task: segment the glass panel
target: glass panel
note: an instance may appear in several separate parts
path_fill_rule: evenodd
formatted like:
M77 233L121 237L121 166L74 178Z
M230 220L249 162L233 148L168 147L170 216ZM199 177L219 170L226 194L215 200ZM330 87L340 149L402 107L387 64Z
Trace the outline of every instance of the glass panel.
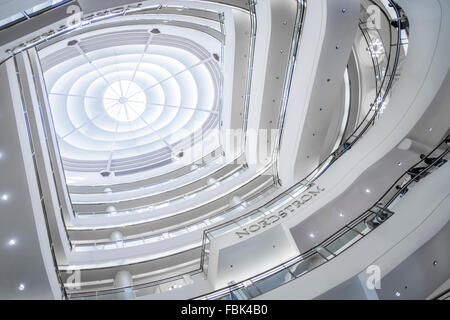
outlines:
M243 226L247 224L256 220L265 215L266 212L262 211L256 211L256 212L245 218L239 220L238 223L241 226Z
M130 247L134 246L143 245L144 243L145 242L141 239L136 239L138 240L126 240L124 243L124 247Z
M259 296L260 294L260 293L256 287L253 284L251 285L246 288L249 294L253 297Z
M230 231L240 228L238 224L232 223L219 228L219 229L209 232L209 235L213 237L217 237Z
M293 273L295 277L297 277L310 271L327 261L326 259L321 256L317 253L314 254L295 264L288 269Z
M109 244L105 244L103 248L105 250L117 249L118 247L119 246L115 243L107 243Z
M197 223L199 224L192 225L187 227L189 231L190 232L201 229L207 226L205 225L207 224L201 223Z
M157 290L158 286L150 286L152 287L140 288L135 290L135 295L136 297L140 297L149 295L157 293L156 292L156 288Z
M210 217L210 222L213 224L215 224L224 220L225 219L222 215L218 215L218 216L211 218Z
M350 246L355 242L361 238L362 236L355 231L347 228L346 232L344 233L338 238L325 247L326 249L336 255L340 253Z
M169 237L176 237L181 235L184 234L188 233L187 229L185 228L181 228L183 229L179 229L169 233Z
M364 235L368 234L371 230L371 228L369 228L365 221L361 221L360 223L353 227L356 231Z
M104 245L102 244L95 244L95 248L98 250L103 250L104 249Z
M136 298L134 292L130 289L125 289L128 291L124 292L120 292L109 294L101 295L97 296L97 299L100 300L132 300Z
M311 187L311 183L307 180L304 180L300 182L298 186L293 189L290 193L294 198L296 197Z
M23 13L18 13L11 16L2 20L0 20L0 28L10 23L25 17Z
M182 197L183 198L178 198L174 200L171 200L170 203L172 205L174 205L182 202L186 200Z
M91 246L81 245L77 245L73 246L73 247L76 252L86 252L91 251L96 247Z
M263 293L271 290L284 284L288 282L294 278L290 272L288 270L284 269L270 276L255 283L255 284Z
M317 252L323 257L329 260L333 258L333 254L329 252L329 251L324 248L320 246L319 245L316 249Z
M222 213L221 216L225 218L230 217L233 215L234 215L244 210L246 208L242 206L239 206L235 208L228 211L225 211L225 213Z
M158 235L154 236L147 237L144 239L144 243L147 244L148 244L156 242L163 240L163 237L161 235Z
M276 209L287 203L293 199L291 195L287 194L266 205L263 209L264 211L268 211Z
M230 292L229 294L227 294L221 297L214 299L217 300L232 300Z

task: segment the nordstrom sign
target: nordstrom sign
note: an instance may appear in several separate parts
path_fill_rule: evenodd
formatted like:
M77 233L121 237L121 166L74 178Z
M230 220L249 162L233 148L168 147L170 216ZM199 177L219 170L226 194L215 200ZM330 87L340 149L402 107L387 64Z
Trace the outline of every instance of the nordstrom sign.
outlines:
M41 34L34 37L26 41L22 42L11 48L4 51L10 55L14 55L34 46L38 45L55 37L69 32L79 27L87 26L94 22L109 18L125 15L130 11L140 9L142 8L142 3L137 3L100 11L95 13L84 15L79 5L75 4L67 7L67 13L69 16L65 19L65 23L50 29Z
M293 214L298 209L315 198L317 195L326 190L317 185L313 185L308 191L306 191L300 195L294 200L286 206L279 210L275 213L269 216L264 217L247 227L241 229L234 234L241 239L242 238L249 236L262 230L269 226L271 226L280 222L284 219Z

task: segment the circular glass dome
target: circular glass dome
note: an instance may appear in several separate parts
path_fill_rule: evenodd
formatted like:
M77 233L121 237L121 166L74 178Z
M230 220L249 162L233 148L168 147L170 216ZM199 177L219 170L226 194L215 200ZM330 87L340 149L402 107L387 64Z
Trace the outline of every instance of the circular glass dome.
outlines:
M41 59L45 76L58 144L65 170L76 172L94 173L111 172L114 177L138 173L172 163L180 150L187 150L195 144L210 143L203 139L219 126L219 107L220 67L210 52L193 40L175 35L165 34L152 35L148 30L136 30L131 26L126 34L120 35L106 28L100 33L84 33L75 46L58 46L46 48L45 57Z
M108 115L115 120L123 122L128 122L133 121L141 117L146 108L147 99L145 94L139 85L134 82L125 80L120 80L110 85L106 90L103 99L103 105Z

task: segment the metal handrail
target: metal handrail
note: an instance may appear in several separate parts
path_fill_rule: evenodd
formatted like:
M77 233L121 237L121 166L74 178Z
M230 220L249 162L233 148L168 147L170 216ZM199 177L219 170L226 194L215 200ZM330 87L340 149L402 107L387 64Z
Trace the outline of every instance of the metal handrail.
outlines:
M23 17L17 19L9 23L2 26L0 26L0 31L1 31L5 30L22 22L29 20L38 16L53 9L60 7L74 0L64 0L56 4L48 6L36 12L29 14L25 12L30 9L32 8L29 8L26 10L15 13L18 14L23 14Z
M256 0L248 0L249 7L250 21L250 31L248 59L248 66L247 70L246 83L243 114L244 115L243 122L243 126L242 143L241 148L245 148L247 139L248 119L250 104L250 100L253 78L254 61L255 53L255 46L257 30L256 4ZM247 159L247 156L243 149L241 151ZM244 161L247 163L249 161Z
M208 294L200 296L194 299L201 300L220 299L229 295L230 298L238 298L237 293L247 299L254 298L262 294L270 291L282 285L298 278L331 260L352 246L372 231L377 228L396 213L389 210L389 206L397 199L407 192L412 183L418 183L426 175L442 166L444 158L450 153L450 134L434 148L426 157L415 164L411 167L394 182L391 186L379 199L375 204L355 219L318 245L294 258L260 274ZM284 271L290 274L291 278L285 281L278 286L274 286L266 292L257 286L258 282L266 280L275 274L279 274ZM312 257L322 261L309 269L297 275L290 268L296 266L298 267L302 262L317 263ZM335 251L329 248L334 243L352 232L355 236L345 243ZM400 181L405 179L410 177L407 183L403 184L401 188L397 188ZM432 163L423 167L419 167L424 164L426 159L434 159ZM444 150L437 156L433 156L435 152L440 150L444 145ZM419 168L423 171L415 174L410 170ZM250 294L249 287L253 288L252 292L256 291L260 294ZM394 195L390 196L391 191L397 189ZM365 229L357 228L362 225L366 226ZM370 224L374 219L377 225ZM388 199L383 205L383 203L388 195ZM240 290L244 292L237 292L235 292Z
M156 202L147 203L147 201L145 205L131 206L131 207L114 211L117 214L121 214L126 215L125 212L137 212L148 207L149 205L156 206L175 201L181 199L186 196L196 195L201 193L208 189L211 186L207 183L205 183L196 187L198 189L192 189L188 192L174 196L171 198L166 198L155 201ZM149 194L151 195L142 196L130 199L115 201L108 202L76 203L73 205L81 205L85 206L96 205L113 205L122 202L141 201L147 198L153 198L156 194ZM231 170L216 178L216 183L219 183L225 180L237 172L245 166L240 165L239 167L238 164L235 168L231 168ZM79 211L74 210L75 214L79 215L88 216L92 216L109 214L110 212L102 210ZM191 188L194 184L198 184L207 177L202 177L202 178L176 188L169 190L171 191L191 186ZM217 174L220 171L226 167L221 168L217 169L209 175ZM238 158L231 161L231 162L235 162Z

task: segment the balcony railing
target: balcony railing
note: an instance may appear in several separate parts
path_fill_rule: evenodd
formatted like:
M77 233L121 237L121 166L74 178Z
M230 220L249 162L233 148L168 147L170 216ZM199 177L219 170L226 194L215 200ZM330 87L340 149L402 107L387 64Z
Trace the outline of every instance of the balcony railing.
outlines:
M259 296L298 278L315 269L339 255L370 233L379 227L396 213L391 210L393 205L426 176L437 170L448 162L446 158L450 152L450 135L425 157L409 169L398 179L394 183L374 205L354 220L317 246L291 260L263 273L241 282L195 299L202 300L248 300Z
M113 13L102 15L93 19L90 18L85 20L83 18L80 24L73 27L62 28L60 31L43 35L44 36L37 37L31 42L19 47L14 50L9 50L10 57L0 61L0 65L13 58L16 63L16 56L22 53L26 55L25 50L30 49L57 38L74 32L78 30L91 25L95 22L99 22L125 15L131 15L153 13L159 13L168 8L169 6L158 5L149 7L137 9L133 7L129 9L127 8L123 9L123 12L117 12L117 10ZM55 270L61 285L62 296L67 298L67 293L64 285L61 279L61 275L58 266L58 260L54 250L55 244L55 238L52 239L52 232L49 231L55 228L51 226L47 216L47 210L45 209L44 202L42 202L47 224L47 230L49 234L50 246L51 247L55 266ZM34 8L32 13L23 19L19 19L5 26L5 28L21 21L30 19L35 16L39 15L59 5L65 4L70 1L52 1L52 6L41 6L43 10ZM27 111L25 110L24 116L26 118L29 131L29 139L32 150L36 150L32 140L37 138L32 135L30 130ZM217 35L217 31L210 28L205 28L201 29L207 33ZM48 200L48 196L41 193L42 201L46 199ZM254 29L250 36L253 44L254 40L252 37L256 31ZM37 177L39 178L38 166L35 167ZM175 10L180 10L180 6L174 6ZM60 192L62 191L57 188L59 198L61 197ZM44 131L46 132L47 127L44 122ZM33 157L36 165L36 160L33 152ZM160 20L164 23L169 22L165 20ZM223 25L221 25L221 29L223 32ZM60 205L60 211L62 211L62 206ZM40 192L43 189L39 186ZM253 59L249 57L249 62ZM177 14L182 14L182 12L178 12ZM223 18L220 23L223 24ZM56 175L54 171L52 175ZM54 176L52 180L56 180ZM65 220L63 216L63 224ZM50 137L46 137L47 140ZM55 184L57 186L56 181Z
M380 111L385 100L389 93L395 78L402 44L400 34L401 30L393 28L393 38L396 41L390 45L394 50L392 56L389 53L389 61L392 67L391 72L386 72L383 78L383 83L380 87L376 101L364 120L350 137L332 154L304 179L291 188L284 194L273 200L268 204L270 205L281 202L285 199L302 192L311 186L314 180L318 178L326 169L355 144L374 122ZM252 26L254 29L251 33L251 49L254 45L256 30L256 17L255 12L251 10ZM253 215L259 215L265 206L241 217L237 220L252 218L253 220ZM232 221L213 229L210 229L205 232L205 235L219 229L228 228L237 221ZM383 216L384 212L389 213L388 209L372 209L376 211L370 211L376 216ZM124 292L130 288L114 289L114 293ZM293 37L300 36L301 27L296 27L297 32ZM205 260L204 255L206 251L204 246L202 254L202 267ZM250 80L246 89L249 90L251 81ZM254 55L249 55L249 60L253 61L252 56ZM285 102L289 95L285 92L284 95L286 97ZM304 5L306 1L298 1ZM174 281L175 277L166 281ZM249 70L254 69L250 64ZM303 20L298 18L297 23ZM264 280L269 275L265 274ZM398 9L395 9L399 17ZM384 82L388 75L388 81ZM295 59L293 55L290 60ZM179 280L182 276L175 278ZM147 288L152 287L150 283ZM42 39L43 42L49 39ZM288 76L287 83L290 83ZM65 296L64 287L62 290ZM203 241L204 245L207 242ZM51 36L56 37L57 35Z

